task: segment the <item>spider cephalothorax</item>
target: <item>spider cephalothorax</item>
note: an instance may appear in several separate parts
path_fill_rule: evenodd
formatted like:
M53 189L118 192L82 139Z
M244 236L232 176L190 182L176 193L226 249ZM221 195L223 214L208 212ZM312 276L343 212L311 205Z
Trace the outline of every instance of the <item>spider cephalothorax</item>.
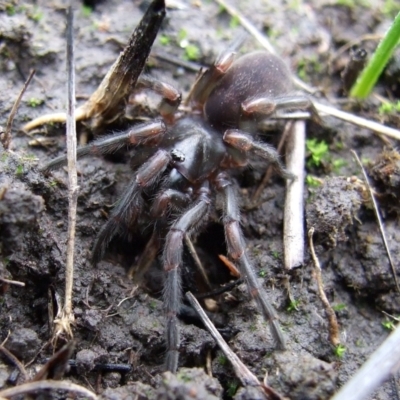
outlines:
M223 205L222 216L229 259L237 265L262 313L269 322L275 339L279 348L285 348L284 339L278 324L275 312L269 303L265 292L259 283L248 256L244 239L240 226L240 216L234 182L230 177L230 170L246 165L253 157L259 157L273 163L284 177L292 177L284 168L275 149L269 145L256 140L258 121L279 114L280 110L308 108L310 104L305 96L293 94L290 75L282 59L263 51L250 53L234 61L234 51L230 50L222 54L210 68L200 75L193 87L183 110L179 109L181 94L171 86L145 76L140 77L137 87L149 88L161 95L163 99L159 107L162 118L134 126L127 131L98 139L77 151L79 157L89 154L110 153L124 146L138 147L147 160L137 167L129 184L96 239L93 251L93 264L100 262L111 239L129 227L145 209L145 200L151 199L150 214L155 226L161 221L166 230L162 258L162 263L166 276L164 292L164 303L166 319L167 370L176 371L178 365L179 337L177 318L181 304L181 281L180 272L185 236L198 231L206 223L215 200L219 195ZM63 155L49 163L44 169L53 169L66 162Z

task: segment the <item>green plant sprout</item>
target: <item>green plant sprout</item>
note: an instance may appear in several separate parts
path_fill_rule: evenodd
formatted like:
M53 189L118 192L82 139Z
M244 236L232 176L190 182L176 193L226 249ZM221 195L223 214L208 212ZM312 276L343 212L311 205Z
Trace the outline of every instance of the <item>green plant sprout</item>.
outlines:
M379 108L378 111L380 115L384 115L397 113L400 112L400 101L396 101L398 102L383 102Z
M329 149L328 144L324 141L318 141L317 139L313 138L311 139L307 139L306 142L306 146L307 150L310 154L310 158L307 163L308 167L313 166L319 167L323 159L327 156Z
M396 326L394 321L392 320L387 320L382 322L382 326L387 330L392 331L394 330Z
M28 102L27 103L29 107L35 108L43 104L45 102L41 99L39 99L32 97L28 100Z
M317 187L321 185L322 183L321 179L316 177L312 175L307 175L306 178L306 182L307 186L312 187Z
M337 304L332 307L334 311L338 312L339 311L345 310L346 308L346 304L342 303L338 303L340 304Z
M291 300L288 307L287 306L287 311L289 312L298 311L298 307L300 303L300 300Z
M399 42L400 36L400 11L395 18L393 23L378 46L375 52L357 80L351 89L350 94L351 97L363 99L368 96L375 85L384 68L387 64Z
M346 347L342 344L338 344L334 349L334 353L338 358L342 358L344 355L346 351Z
M159 37L159 41L161 45L165 46L169 45L171 41L170 37L164 34L163 34Z

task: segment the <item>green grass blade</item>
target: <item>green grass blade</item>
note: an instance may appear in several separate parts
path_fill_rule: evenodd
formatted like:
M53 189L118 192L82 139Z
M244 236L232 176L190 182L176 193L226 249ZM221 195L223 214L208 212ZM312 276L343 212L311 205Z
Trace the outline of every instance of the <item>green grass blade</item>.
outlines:
M368 96L393 53L400 38L400 11L395 18L393 23L378 46L375 52L352 88L350 92L350 97L365 98Z

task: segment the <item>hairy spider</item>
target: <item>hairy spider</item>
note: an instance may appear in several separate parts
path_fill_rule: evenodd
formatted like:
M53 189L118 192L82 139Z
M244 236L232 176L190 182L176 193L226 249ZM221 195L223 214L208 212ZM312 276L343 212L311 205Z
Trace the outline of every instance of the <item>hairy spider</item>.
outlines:
M281 59L264 51L257 51L241 57L235 61L235 50L233 46L221 55L210 68L201 74L195 83L183 108L179 108L181 101L181 94L170 85L143 75L139 79L137 88L149 88L163 97L158 110L163 118L136 125L124 132L100 138L77 150L78 158L90 154L102 154L111 153L125 146L132 146L138 149L137 156L145 162L137 166L132 179L96 239L93 250L92 260L95 265L101 260L112 238L125 232L148 206L155 227L163 226L165 234L162 261L166 276L164 292L164 305L166 316L166 343L167 349L166 368L171 371L177 371L180 341L177 320L182 298L180 273L185 235L193 234L206 224L216 197L220 196L223 206L223 219L228 255L238 267L247 284L250 295L255 299L264 317L270 324L273 336L279 348L284 348L285 344L274 309L269 303L266 293L259 283L246 250L246 246L240 225L240 216L234 180L230 176L230 171L247 165L251 158L258 157L274 164L283 177L292 178L286 171L273 147L254 138L260 120L278 115L281 110L310 108L309 98L293 93L290 73ZM65 155L50 162L44 169L49 171L66 163Z

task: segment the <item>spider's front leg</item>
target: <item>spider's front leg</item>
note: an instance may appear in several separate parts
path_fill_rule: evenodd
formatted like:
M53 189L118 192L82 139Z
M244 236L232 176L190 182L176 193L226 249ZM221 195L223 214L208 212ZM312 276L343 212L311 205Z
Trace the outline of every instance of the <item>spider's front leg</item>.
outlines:
M246 248L242 231L240 227L240 213L237 201L237 197L232 186L232 183L225 173L222 173L217 176L216 181L219 190L222 194L223 200L223 221L228 252L229 256L238 266L242 275L246 281L250 295L257 303L264 317L269 323L273 337L276 342L279 349L285 349L285 340L278 322L278 318L274 309L268 300L265 292L259 284L257 278L255 271L248 258Z
M166 327L166 344L167 348L166 365L166 369L172 372L176 372L178 365L180 339L177 321L177 316L181 307L181 300L182 296L181 289L181 285L180 266L182 262L182 255L184 247L184 240L185 234L189 234L200 226L205 221L210 209L210 201L208 183L207 181L199 190L196 202L185 211L172 225L167 235L163 255L163 264L166 275L164 291L164 304L167 322Z
M103 257L106 249L112 238L118 233L125 232L136 219L143 207L143 201L142 194L145 189L150 187L159 180L169 164L172 160L171 154L164 150L158 150L143 166L139 168L134 177L113 210L108 221L103 227L97 236L92 255L92 263L97 264Z
M136 146L145 144L152 148L157 145L167 131L165 123L160 120L158 120L136 125L122 133L105 136L93 141L87 145L77 149L77 158L81 158L87 155L95 155L110 154L115 152L125 146ZM67 157L65 154L54 159L44 166L42 170L46 172L59 168L67 164Z

